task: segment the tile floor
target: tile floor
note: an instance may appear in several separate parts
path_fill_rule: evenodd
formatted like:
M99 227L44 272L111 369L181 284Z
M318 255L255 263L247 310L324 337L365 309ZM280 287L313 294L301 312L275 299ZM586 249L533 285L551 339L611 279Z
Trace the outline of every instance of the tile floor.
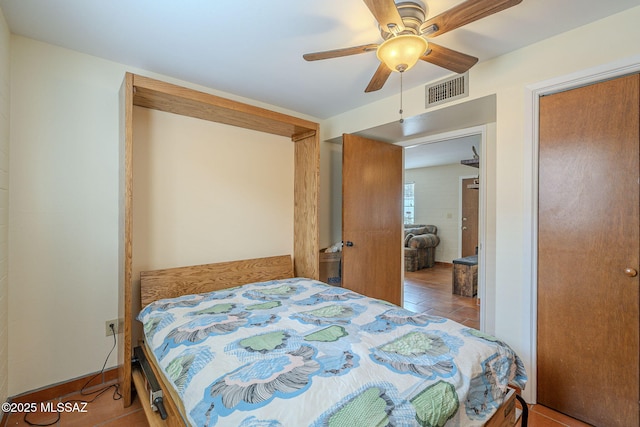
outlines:
M434 268L425 269L405 275L405 308L418 312L426 312L447 317L472 327L479 327L479 307L476 299L451 294L451 265L437 264ZM87 405L85 413L62 413L59 421L56 421L56 413L39 413L29 414L27 420L33 424L46 425L53 421L53 426L60 427L77 426L86 427L90 426L101 427L148 427L143 411L137 398L129 408L123 408L121 401L112 399L113 394L109 391L97 398L94 402ZM539 405L530 405L529 427L584 427L588 425ZM21 412L10 416L3 427L18 426L29 426ZM59 398L54 402L66 402L70 400L83 398L76 393Z

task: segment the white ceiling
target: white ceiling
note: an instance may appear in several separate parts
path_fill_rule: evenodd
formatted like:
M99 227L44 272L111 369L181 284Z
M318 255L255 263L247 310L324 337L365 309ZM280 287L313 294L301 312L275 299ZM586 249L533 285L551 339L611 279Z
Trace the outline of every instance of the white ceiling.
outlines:
M395 72L381 91L367 94L363 92L379 63L374 52L359 55L307 63L301 58L304 53L334 49L381 41L375 20L362 0L20 0L0 0L0 6L13 33L92 55L324 119L398 93L399 77ZM439 44L477 57L483 61L640 4L640 0L524 0L521 4L435 38ZM450 72L421 61L404 75L404 89L445 77ZM461 2L457 0L427 0L431 17Z
M411 146L405 148L405 169L409 169L454 164L459 164L461 160L468 159L472 159L474 155L472 146L478 155L482 155L480 148L481 146L481 136L477 134L467 136ZM473 175L474 171L470 169L468 173Z

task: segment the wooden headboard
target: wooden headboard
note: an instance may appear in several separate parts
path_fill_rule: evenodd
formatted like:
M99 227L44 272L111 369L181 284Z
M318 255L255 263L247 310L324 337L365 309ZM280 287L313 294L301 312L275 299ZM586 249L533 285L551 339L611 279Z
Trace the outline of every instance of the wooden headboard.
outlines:
M163 298L173 298L183 295L208 292L255 282L280 279L292 278L294 274L292 259L290 255L277 256L191 266L141 272L141 304L143 308L150 303Z

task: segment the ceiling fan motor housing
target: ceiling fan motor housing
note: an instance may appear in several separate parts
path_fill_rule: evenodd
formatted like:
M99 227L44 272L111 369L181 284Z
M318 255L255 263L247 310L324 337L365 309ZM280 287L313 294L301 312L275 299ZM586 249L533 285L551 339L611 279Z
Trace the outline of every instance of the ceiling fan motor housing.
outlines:
M386 40L398 34L406 34L421 35L421 26L424 22L427 16L427 6L421 2L415 1L411 1L409 2L403 2L395 4L402 19L405 29L401 32L395 33L387 28L379 25L380 33L384 40Z

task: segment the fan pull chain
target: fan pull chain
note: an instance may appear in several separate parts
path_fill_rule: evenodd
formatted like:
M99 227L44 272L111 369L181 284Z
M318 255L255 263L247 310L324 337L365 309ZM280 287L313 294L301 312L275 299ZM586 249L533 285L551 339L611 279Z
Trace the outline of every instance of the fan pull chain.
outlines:
M403 112L403 72L400 72L400 107L399 111L400 117L399 123L403 124L404 120L402 116Z

